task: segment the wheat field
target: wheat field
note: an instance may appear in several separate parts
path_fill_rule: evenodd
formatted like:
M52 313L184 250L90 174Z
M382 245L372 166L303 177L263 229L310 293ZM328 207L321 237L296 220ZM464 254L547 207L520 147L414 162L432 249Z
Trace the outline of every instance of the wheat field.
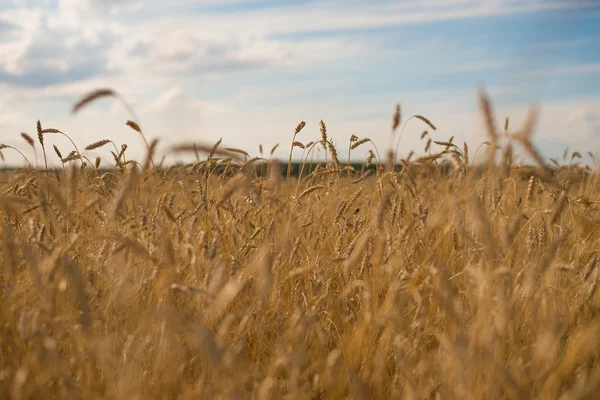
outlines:
M565 153L564 160L547 163L534 147L535 110L521 127L497 127L490 102L482 91L479 100L490 140L480 147L475 163L466 144L434 140L435 124L423 116L415 116L410 123L423 125L424 156L395 160L404 126L399 105L393 118L390 150L381 158L371 139L352 136L345 147L335 148L321 120L319 137L310 138L303 121L291 133L290 164L281 163L217 144L183 143L170 150L192 157L191 163L164 167L156 155L156 141L147 141L139 124L128 120L133 142L140 133L149 151L145 160L129 160L126 146L105 139L89 145L85 150L49 148L48 135L65 134L38 124L37 139L23 133L24 144L38 150L43 167L31 166L0 175L0 398L13 399L211 399L341 399L345 398L464 399L593 399L600 391L600 207L600 182L598 164L580 165L581 153ZM354 168L338 155L358 149L372 149L360 168ZM93 153L102 146L113 148L114 165L102 166ZM98 90L75 104L75 112L103 96L117 96L112 90ZM532 163L521 165L513 155L520 148ZM291 159L301 157L300 171L291 175ZM310 162L315 150L320 148L321 162ZM0 145L2 151L20 151L13 146ZM63 166L47 167L59 158Z

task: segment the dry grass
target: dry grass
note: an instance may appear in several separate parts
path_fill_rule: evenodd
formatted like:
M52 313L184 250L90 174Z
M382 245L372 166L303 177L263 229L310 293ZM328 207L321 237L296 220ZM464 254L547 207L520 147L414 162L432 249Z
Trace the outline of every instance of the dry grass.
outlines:
M64 159L64 170L25 169L3 175L0 184L0 331L0 398L24 399L43 398L187 399L208 398L458 398L488 399L497 398L592 398L600 389L600 292L600 185L597 168L510 165L513 157L502 157L502 169L493 161L499 146L492 146L484 166L470 162L466 145L461 150L450 140L432 144L429 137L425 156L403 160L402 171L355 171L343 166L321 120L321 137L299 149L305 153L320 143L332 158L302 178L283 180L275 162L269 165L271 172L261 177L231 152L250 157L244 150L200 144L182 145L173 151L210 154L194 163L162 169L150 168L152 153L142 166L114 152L115 169L100 175L89 165L69 162L86 156L76 151ZM531 125L515 136L536 162L543 162L531 142ZM482 100L491 137L496 142L489 101ZM104 90L88 95L75 109L114 92ZM349 150L372 141L354 137ZM400 126L400 111L395 112L393 128ZM434 130L435 126L425 117L415 116ZM89 145L87 151L108 143L102 141ZM292 137L305 126L301 122Z

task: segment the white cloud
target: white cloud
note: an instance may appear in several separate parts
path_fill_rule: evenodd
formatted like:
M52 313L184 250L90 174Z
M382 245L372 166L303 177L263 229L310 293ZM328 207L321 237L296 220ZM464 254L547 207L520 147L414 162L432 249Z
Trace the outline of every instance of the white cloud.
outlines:
M7 24L6 32L2 34L3 40L0 41L0 69L12 74L22 74L21 62L25 57L34 40L42 15L40 10L15 9L0 12L0 22Z
M163 93L157 98L152 102L152 108L160 110L164 109L178 100L182 98L183 93L180 87L174 87L169 89Z
M213 101L206 101L195 99L185 94L183 90L179 87L173 87L166 90L153 100L143 107L140 113L143 116L157 111L162 112L177 112L182 110L186 111L199 112L204 115L230 112L234 109L231 106L224 103Z
M109 52L109 60L107 66L108 70L123 71L143 70L152 72L158 75L189 74L199 75L228 72L251 69L275 68L286 63L290 53L290 49L275 41L266 40L262 38L231 35L206 34L200 29L174 29L159 27L136 36L130 35L120 43L116 44Z
M21 114L19 113L12 112L6 113L7 112L0 114L0 125L11 123L18 120L21 116Z
M568 120L572 127L582 131L590 137L595 139L600 138L600 112L591 109L586 107L587 108L578 109L570 113Z
M0 38L0 77L4 81L13 82L23 85L43 86L53 82L77 80L94 75L103 69L104 60L103 51L115 38L115 33L110 24L92 20L83 20L76 12L52 12L34 7L9 9L0 13L0 21L10 24L9 32Z
M426 0L418 2L343 2L333 1L286 6L274 1L267 7L259 10L247 9L216 13L211 11L189 15L178 10L197 2L177 1L173 3L106 0L59 0L56 8L33 2L17 2L15 7L0 12L0 21L18 21L0 40L0 75L4 80L26 85L43 86L56 81L76 80L94 76L141 68L158 74L193 73L197 75L278 68L301 59L296 47L303 46L308 49L323 47L323 39L306 40L300 43L292 40L276 39L272 35L324 31L351 30L450 19L458 19L552 9L584 7L594 5L595 1L472 1L456 0L452 1ZM350 43L338 40L334 54L341 55ZM219 2L209 0L199 3L207 7L223 5ZM165 12L167 16L158 20L152 10ZM238 0L226 4L239 4L247 2Z
M586 63L578 65L575 65L560 67L554 70L555 73L574 74L600 74L600 63L596 62L597 63Z
M255 33L266 35L345 30L357 30L376 27L380 28L385 27L446 20L457 20L502 15L537 12L546 10L581 9L597 5L596 0L576 1L512 1L508 0L492 1L487 0L471 1L455 1L426 0L417 2L408 1L386 2L347 2L331 1L296 5L285 7L274 7L265 9L234 12L226 14L221 13L199 14L187 16L179 16L171 19L172 24L181 27L201 26L211 31Z

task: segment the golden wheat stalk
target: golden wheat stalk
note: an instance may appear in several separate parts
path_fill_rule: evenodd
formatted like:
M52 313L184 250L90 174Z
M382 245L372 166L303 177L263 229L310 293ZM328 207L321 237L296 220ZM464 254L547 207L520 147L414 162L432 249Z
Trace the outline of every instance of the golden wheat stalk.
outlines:
M72 109L72 112L75 113L87 105L100 98L111 96L116 96L116 92L110 89L99 89L91 92L85 95L79 100L75 103Z
M422 115L414 115L414 118L418 119L425 123L427 125L433 130L437 130L436 126L432 123L429 119Z
M392 134L395 133L396 129L397 129L401 122L401 107L399 103L398 105L397 103L396 108L393 118L392 125Z
M209 159L212 159L215 154L216 154L217 150L220 145L222 141L222 138L220 138L213 146L209 152Z
M86 147L85 150L93 150L101 147L107 144L112 142L112 141L107 139L103 139L103 140L98 141L91 144Z
M362 145L371 141L371 139L369 138L364 138L354 142L350 147L351 150L353 150Z
M39 142L42 148L43 155L44 155L45 168L46 172L48 169L47 160L47 156L45 151L44 140L43 131L41 123L41 122L38 118L36 126L37 130L37 134Z
M491 103L487 95L483 89L479 87L478 92L478 98L480 109L482 110L482 114L484 118L485 125L491 144L488 148L488 167L491 168L495 165L495 159L496 151L498 147L498 136L495 124L495 121Z
M82 158L82 156L80 154L73 152L68 156L66 157L61 160L63 164L64 164L71 161L77 160L81 160Z
M61 160L63 159L62 155L60 151L56 145L53 145L54 150L57 155Z
M307 147L304 144L298 141L294 141L292 145L294 146L292 147L298 147L302 149L304 149Z
M327 149L327 140L328 142L327 135L327 128L323 120L320 120L319 124L320 128L321 135L322 139L321 142L324 149Z
M332 141L330 140L328 143L329 150L332 158L332 162L336 169L336 170L340 168L339 167L340 164L337 151Z
M241 154L249 158L250 156L248 152L242 149L236 148L225 148L225 150L230 152L235 153Z
M135 122L131 120L128 120L125 124L134 130L139 133L142 133L142 131L138 123Z
M22 132L21 135L32 148L35 148L34 141L32 137L26 133L24 132Z
M158 139L153 139L151 143L150 144L142 169L144 171L148 170L150 167L153 157L155 151L158 144Z
M59 130L54 128L47 128L42 130L41 129L41 134L52 133L63 133Z
M305 127L306 123L305 121L301 121L297 126L295 130L295 133L296 135Z
M316 185L306 189L298 196L298 200L302 199L302 198L307 196L312 193L316 191L321 190L325 188L323 185Z

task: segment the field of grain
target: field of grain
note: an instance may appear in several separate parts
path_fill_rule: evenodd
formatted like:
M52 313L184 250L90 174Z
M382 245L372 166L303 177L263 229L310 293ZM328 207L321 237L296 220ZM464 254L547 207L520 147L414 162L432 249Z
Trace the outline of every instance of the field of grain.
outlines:
M342 153L368 148L373 150L361 168L349 168L329 139L325 123L320 124L321 136L309 138L303 122L290 132L294 160L320 147L322 162L292 175L283 163L252 157L243 151L210 144L182 144L173 149L194 159L188 164L162 168L154 155L157 142L147 142L148 157L137 162L127 159L126 146L105 141L90 144L86 150L47 148L47 136L62 133L39 125L37 138L24 134L24 145L36 148L44 165L0 174L0 398L223 399L455 398L460 399L593 398L600 390L600 182L598 165L583 166L580 153L570 153L549 165L534 148L535 111L522 127L495 126L492 107L482 92L480 102L489 137L473 163L467 145L431 140L434 123L418 115L410 123L423 125L424 156L394 161L394 151L380 154L368 139L350 137ZM113 146L114 166L99 166L93 151L103 146ZM391 120L393 150L405 125L399 108ZM76 105L76 110L100 97L115 94L98 90ZM511 155L519 149L533 164L520 166ZM129 120L134 142L143 129ZM45 167L58 157L63 167ZM2 151L16 151L14 147L1 145Z

